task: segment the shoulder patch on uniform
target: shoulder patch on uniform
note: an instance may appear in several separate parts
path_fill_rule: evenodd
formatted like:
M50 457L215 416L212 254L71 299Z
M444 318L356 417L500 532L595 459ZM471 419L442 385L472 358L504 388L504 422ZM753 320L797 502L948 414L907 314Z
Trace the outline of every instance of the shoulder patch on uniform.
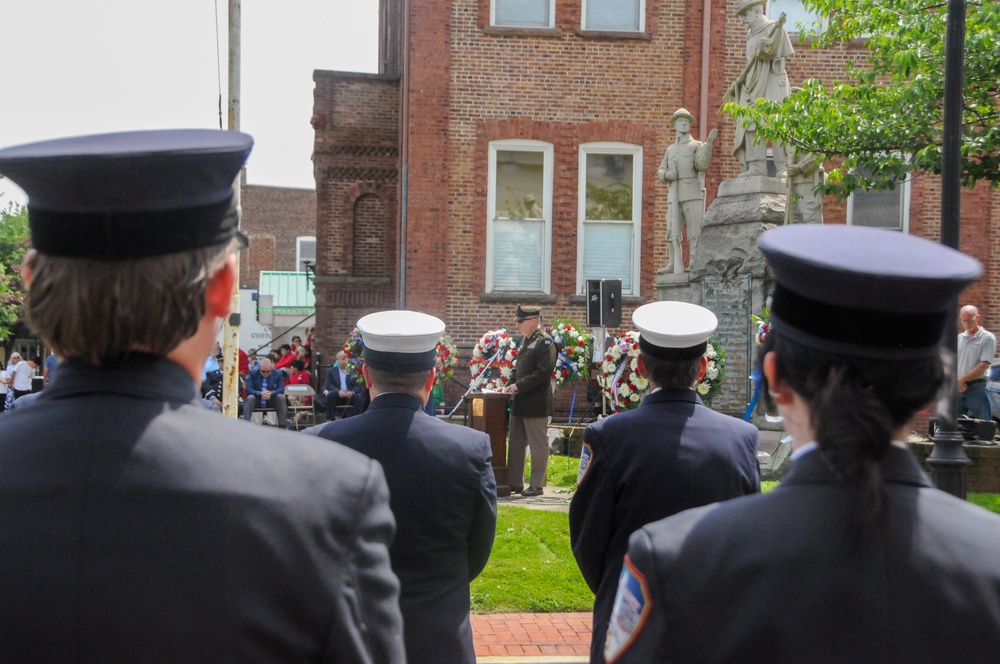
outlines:
M593 451L591 447L588 443L583 443L581 451L581 454L576 483L579 486L586 475L590 465L593 455Z
M551 338L547 338L545 339L544 340L544 344L547 345L551 345L552 341Z
M628 648L641 631L652 607L651 600L646 579L633 565L626 554L619 582L608 630L604 653L606 661L611 664Z

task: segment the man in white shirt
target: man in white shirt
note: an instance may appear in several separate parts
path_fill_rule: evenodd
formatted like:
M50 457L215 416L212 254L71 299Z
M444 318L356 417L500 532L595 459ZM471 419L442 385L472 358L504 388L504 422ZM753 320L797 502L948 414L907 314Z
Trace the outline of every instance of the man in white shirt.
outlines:
M959 318L964 331L958 335L957 349L958 397L958 415L967 414L976 419L990 421L991 411L986 389L986 374L996 353L996 339L994 335L978 325L978 311L975 306L967 305L961 308Z
M15 364L11 373L11 385L14 391L14 398L16 399L32 392L32 378L34 377L36 369L41 362L40 357L35 356L28 360L21 359Z

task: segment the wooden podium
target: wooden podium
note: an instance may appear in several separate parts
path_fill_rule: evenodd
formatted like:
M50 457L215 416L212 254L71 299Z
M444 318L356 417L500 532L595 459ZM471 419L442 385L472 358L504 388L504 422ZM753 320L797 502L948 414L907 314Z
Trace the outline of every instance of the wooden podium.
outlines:
M468 423L471 428L487 433L491 439L492 459L492 466L496 481L498 497L505 497L511 495L511 488L509 484L506 447L507 412L510 395L503 393L484 393L470 395L471 402Z

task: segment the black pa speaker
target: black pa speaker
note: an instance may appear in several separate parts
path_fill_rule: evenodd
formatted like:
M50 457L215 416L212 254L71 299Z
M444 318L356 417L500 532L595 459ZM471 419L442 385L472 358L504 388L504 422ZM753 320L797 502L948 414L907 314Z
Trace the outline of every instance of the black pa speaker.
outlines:
M622 297L622 279L594 279L586 281L587 305L587 325L593 327L617 327L621 325L622 319L621 301Z

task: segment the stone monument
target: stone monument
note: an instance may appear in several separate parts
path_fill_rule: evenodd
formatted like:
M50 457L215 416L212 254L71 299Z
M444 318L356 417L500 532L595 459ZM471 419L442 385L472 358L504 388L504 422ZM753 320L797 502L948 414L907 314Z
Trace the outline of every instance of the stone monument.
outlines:
M786 181L785 150L781 144L771 145L776 176L768 176L767 144L756 140L756 126L737 120L733 154L741 166L740 176L721 182L718 193L705 214L695 253L685 274L656 274L658 298L698 303L712 310L720 320L716 336L727 353L725 369L727 378L713 404L716 410L742 415L750 400L753 387L749 377L754 363L754 327L749 316L761 313L773 283L757 242L762 233L785 222L790 189ZM725 100L751 106L759 98L782 99L790 92L784 62L793 53L790 40L784 29L784 15L774 22L763 16L763 0L738 0L737 13L747 27L747 61L744 70L726 94ZM802 165L795 156L792 171L797 174Z

